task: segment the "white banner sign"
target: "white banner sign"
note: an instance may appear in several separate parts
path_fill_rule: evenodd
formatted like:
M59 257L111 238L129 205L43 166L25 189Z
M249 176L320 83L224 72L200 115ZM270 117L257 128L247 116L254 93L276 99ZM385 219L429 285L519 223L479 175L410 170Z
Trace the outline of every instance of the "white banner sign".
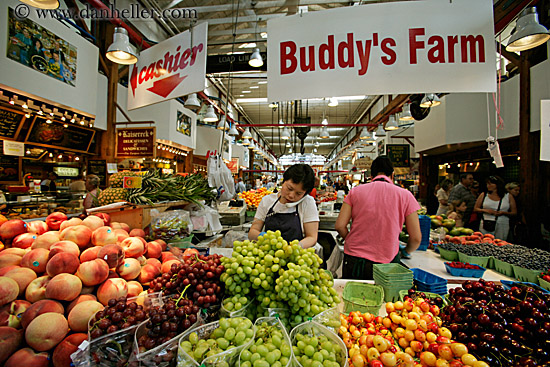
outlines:
M410 93L469 92L494 92L496 88L496 58L493 13L493 0L429 0L385 3L354 6L273 19L268 21L268 100L281 101L321 97Z
M4 140L3 143L3 151L4 155L19 156L23 156L25 155L24 150L24 144L25 143L6 140Z
M201 23L192 29L192 36L190 31L183 32L141 52L137 63L131 66L128 90L128 109L130 110L204 90L206 81L206 70L207 36L208 27L207 23Z
M550 161L550 100L541 100L541 137L540 156L540 160L545 161Z

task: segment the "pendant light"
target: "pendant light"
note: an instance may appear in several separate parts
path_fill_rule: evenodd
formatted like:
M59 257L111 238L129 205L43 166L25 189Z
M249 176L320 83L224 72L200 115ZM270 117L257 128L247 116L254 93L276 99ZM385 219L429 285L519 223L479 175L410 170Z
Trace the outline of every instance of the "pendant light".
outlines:
M248 138L244 138L242 142L243 147L244 146L246 146L250 145L250 142Z
M327 126L328 124L328 119L327 118L323 118L322 122L322 126L323 125Z
M282 129L284 128L284 122L282 118L281 118L278 123L279 123L279 128Z
M270 102L268 106L273 109L277 108L278 106L277 102Z
M226 116L224 115L223 114L217 126L218 131L219 130L229 130L229 128L228 124L226 120Z
M406 103L403 105L403 109L402 114L399 119L399 120L404 121L410 121L414 120L414 118L411 113L410 108L410 103Z
M385 129L390 131L399 129L399 127L396 121L395 115L390 115L388 122L386 124Z
M291 147L291 145L290 141L287 141L286 146L287 147Z
M231 126L230 130L228 131L228 135L232 136L236 136L240 134L239 133L237 129L236 130L236 125L234 122Z
M329 101L328 106L330 107L334 107L338 106L339 103L338 100L334 97L330 98Z
M230 119L234 120L234 116L233 109L231 104L228 104L227 109L227 115Z
M204 122L214 122L218 121L218 117L215 112L213 105L209 105L207 109L207 111L203 119Z
M421 102L420 107L426 108L438 106L441 103L439 98L436 94L430 93L424 96Z
M326 139L330 137L329 132L327 127L326 126L322 128L320 133L319 138L324 139Z
M249 127L247 127L244 132L242 138L245 139L251 140L252 138L251 131L250 133Z
M524 51L538 46L546 42L550 39L550 32L543 25L539 24L537 11L535 7L531 7L525 9L521 12L516 24L516 25L505 51L514 52Z
M19 0L23 3L32 6L36 8L45 9L57 9L59 6L59 1L57 0Z
M282 140L286 140L290 139L290 132L288 128L286 127L285 127L282 132L281 134L281 138Z
M378 125L378 127L376 131L376 136L385 136L386 134L385 130L384 129L383 124L379 124L381 125Z
M321 145L320 144L319 141L316 140L314 144L314 147L317 148Z
M364 128L361 133L360 138L362 140L371 141L372 139L372 135L368 130L367 128Z
M254 140L253 142L251 139L249 146L248 144L248 149L254 150L255 148Z
M139 53L134 46L130 44L128 33L126 29L122 27L116 27L115 32L113 38L113 43L109 47L107 51L106 56L109 60L115 63L126 65L135 64L138 60Z
M192 110L197 110L200 108L201 104L201 103L197 97L197 94L195 93L191 93L185 102L184 107L185 107Z
M254 51L249 60L249 65L253 67L259 67L263 66L263 60L259 50L259 48L255 48Z

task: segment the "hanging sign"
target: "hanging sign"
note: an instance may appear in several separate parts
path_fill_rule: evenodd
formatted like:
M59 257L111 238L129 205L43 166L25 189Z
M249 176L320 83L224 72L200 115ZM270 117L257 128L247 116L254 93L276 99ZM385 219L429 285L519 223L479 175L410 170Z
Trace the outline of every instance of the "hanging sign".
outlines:
M131 66L128 90L128 109L130 110L204 90L206 83L206 69L207 35L208 27L207 23L202 23L192 28L192 31L185 31L141 52L137 63Z
M122 128L116 129L116 158L155 158L155 127L142 127L140 128Z
M25 143L12 141L5 140L4 142L3 140L3 151L4 155L19 156L23 156L25 155L24 144Z
M541 133L540 160L545 161L550 161L550 100L541 100Z
M360 170L369 170L371 167L373 160L369 157L363 157L365 158L360 158L356 160L354 164L357 169Z
M226 163L232 174L237 174L239 170L239 158L233 158L228 162Z
M493 9L493 0L456 0L452 1L413 1L372 4L339 8L268 20L268 97L270 101L290 100L323 97L409 93L467 92L494 92L496 88L496 72Z
M392 163L394 167L405 167L410 168L410 145L406 144L386 144L386 154Z

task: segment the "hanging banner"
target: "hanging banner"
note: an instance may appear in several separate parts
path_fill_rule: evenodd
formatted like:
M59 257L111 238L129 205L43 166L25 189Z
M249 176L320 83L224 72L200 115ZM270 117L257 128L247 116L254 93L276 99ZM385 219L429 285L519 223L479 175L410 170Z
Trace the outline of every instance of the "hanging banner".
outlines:
M19 156L25 156L24 143L20 142L10 141L6 140L4 141L3 142L3 151L4 155Z
M142 127L140 128L120 128L116 129L116 148L115 153L116 158L155 158L155 147L156 143L155 132L155 127Z
M540 160L545 161L550 161L550 100L541 100L541 137L540 156Z
M369 4L308 13L268 20L268 100L277 101L324 97L410 93L468 92L494 92L496 88L496 71L493 8L493 0L457 0L451 1L431 0Z
M237 174L239 170L239 158L233 158L226 164L230 170L232 174Z
M208 23L202 23L192 28L192 33L188 31L183 32L141 52L137 63L131 66L128 90L128 110L130 110L204 90L206 83L206 60Z

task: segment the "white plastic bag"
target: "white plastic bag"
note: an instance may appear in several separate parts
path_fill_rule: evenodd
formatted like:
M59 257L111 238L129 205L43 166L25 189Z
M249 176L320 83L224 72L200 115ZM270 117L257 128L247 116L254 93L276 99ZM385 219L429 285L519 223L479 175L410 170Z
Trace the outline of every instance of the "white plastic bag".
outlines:
M330 343L336 348L335 353L338 361L342 367L348 367L348 353L347 348L340 337L322 325L314 321L307 321L295 327L290 334L290 338L293 346L296 346L299 340L299 335L303 335L309 337L318 337L323 336L327 338ZM294 366L300 367L304 366L300 362L300 357L293 353Z
M235 187L233 178L231 172L227 166L219 156L210 156L207 163L208 175L208 181L210 186L216 188L218 192L218 201L227 201L232 199L235 195Z
M238 367L248 367L252 366L251 359L256 352L255 348L257 344L263 345L265 343L273 336L272 331L268 331L268 334L262 333L262 329L265 325L269 327L266 329L278 330L282 335L281 345L279 348L280 353L277 361L284 367L288 367L292 366L293 360L292 356L293 356L290 337L285 327L277 317L262 317L257 319L254 325L255 329L255 333L254 340L248 347L243 349L240 353ZM283 358L287 358L288 362L285 364ZM266 363L265 358L261 358ZM275 338L270 341L273 343Z

